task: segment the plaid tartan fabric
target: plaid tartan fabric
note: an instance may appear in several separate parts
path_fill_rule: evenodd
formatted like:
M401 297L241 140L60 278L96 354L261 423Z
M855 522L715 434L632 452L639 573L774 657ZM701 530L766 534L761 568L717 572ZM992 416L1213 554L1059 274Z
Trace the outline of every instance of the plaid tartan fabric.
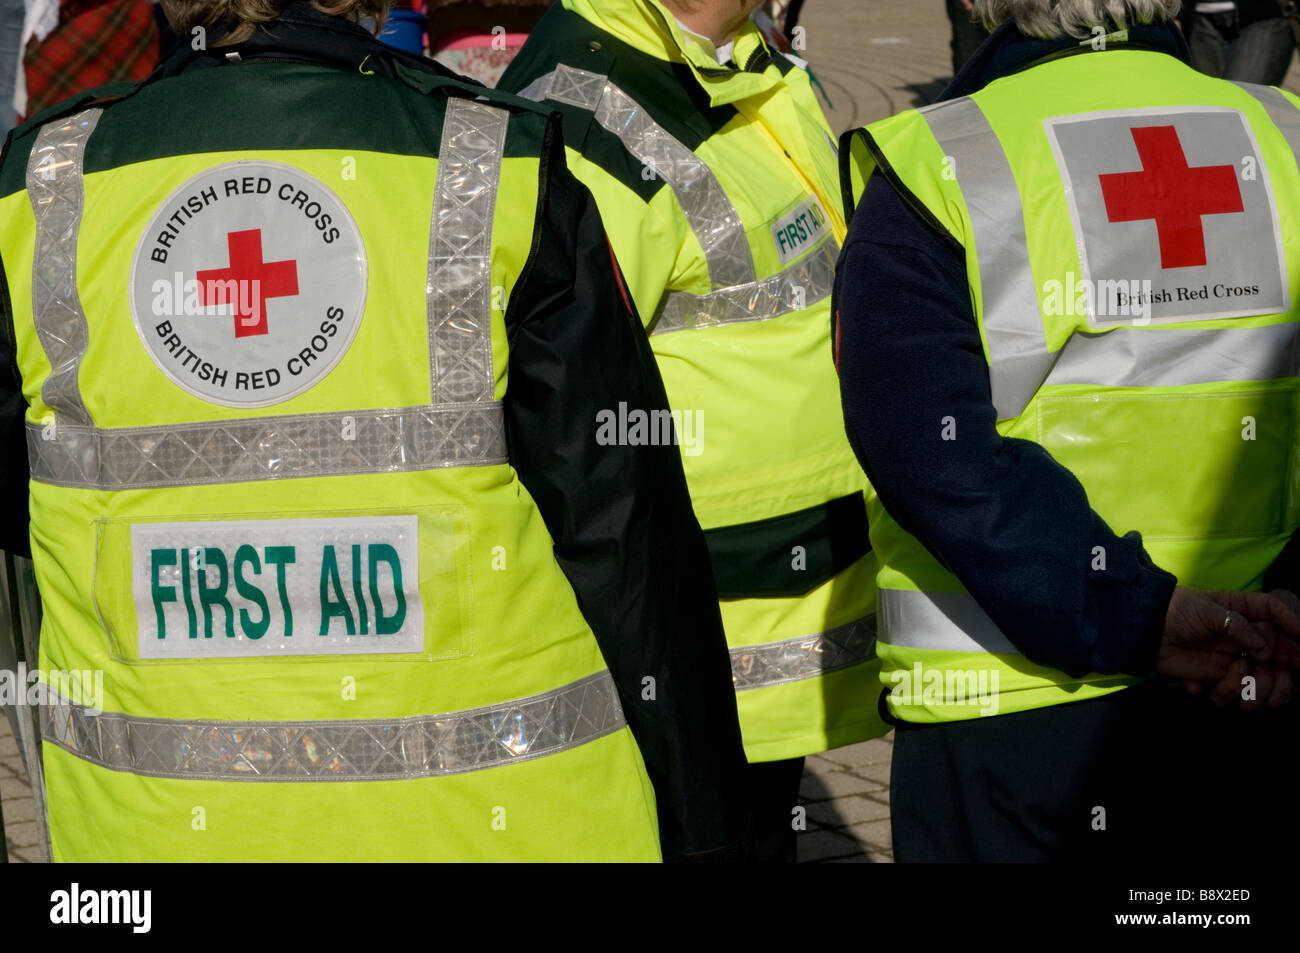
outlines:
M145 78L158 62L159 38L151 3L147 0L63 0L60 7L60 24L43 42L30 42L24 57L28 90L28 115L32 115L78 92L106 83L124 80L135 81Z

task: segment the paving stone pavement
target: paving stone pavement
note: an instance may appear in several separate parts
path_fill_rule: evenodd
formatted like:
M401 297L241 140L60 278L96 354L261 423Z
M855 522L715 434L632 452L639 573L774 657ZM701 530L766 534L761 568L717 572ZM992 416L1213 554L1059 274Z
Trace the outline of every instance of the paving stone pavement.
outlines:
M948 23L943 0L807 0L800 23L805 27L806 48L804 52L829 99L828 117L837 133L931 101L951 76ZM806 809L807 829L799 835L799 861L858 862L889 862L893 860L889 823L889 770L893 735L808 758L799 801ZM36 838L31 797L7 720L0 717L0 803L3 807L5 834L11 860L22 862L36 860ZM1294 60L1284 87L1300 93L1300 68Z

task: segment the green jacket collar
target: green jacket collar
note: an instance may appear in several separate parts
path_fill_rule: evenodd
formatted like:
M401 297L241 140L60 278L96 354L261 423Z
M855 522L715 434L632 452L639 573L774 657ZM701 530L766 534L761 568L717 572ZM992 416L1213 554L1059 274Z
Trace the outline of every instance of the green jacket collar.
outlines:
M772 65L772 54L755 24L748 20L734 38L734 60L741 68L727 68L718 63L713 45L681 29L674 16L659 0L561 0L563 7L637 49L658 59L687 64L714 106L727 104L766 92L779 81L779 73Z

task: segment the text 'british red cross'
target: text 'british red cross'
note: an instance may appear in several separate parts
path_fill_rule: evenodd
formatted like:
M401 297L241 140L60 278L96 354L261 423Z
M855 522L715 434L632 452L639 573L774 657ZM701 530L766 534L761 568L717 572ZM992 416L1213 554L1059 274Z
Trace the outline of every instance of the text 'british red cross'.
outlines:
M233 305L235 313L235 338L268 333L264 301L272 297L293 296L299 294L296 260L263 262L261 228L227 233L229 260L228 268L197 271L201 305Z
M1142 164L1142 171L1099 175L1108 217L1111 222L1155 220L1163 269L1206 265L1207 260L1202 215L1243 213L1244 207L1234 165L1189 167L1175 127L1166 125L1130 129Z

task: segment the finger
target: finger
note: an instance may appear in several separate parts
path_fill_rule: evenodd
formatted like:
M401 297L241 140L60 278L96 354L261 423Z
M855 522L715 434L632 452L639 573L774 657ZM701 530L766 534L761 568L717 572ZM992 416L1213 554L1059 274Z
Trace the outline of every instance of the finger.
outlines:
M1210 693L1211 700L1217 707L1226 707L1240 703L1243 686L1243 681L1249 672L1249 660L1239 658L1232 662L1223 678L1217 681Z
M1242 679L1240 690L1241 701L1239 707L1244 711L1255 711L1265 706L1276 684L1278 669L1270 663L1260 663L1249 667ZM1246 691L1248 684L1250 688L1249 699Z
M1220 652L1205 651L1198 648L1190 649L1167 644L1160 649L1156 669L1163 674L1177 679L1207 682L1219 682L1227 673L1233 657Z
M1296 606L1293 594L1280 595L1283 590L1272 593L1250 593L1248 602L1258 603L1258 610L1252 604L1252 614L1255 610L1264 613L1263 618L1273 623L1283 635L1294 640L1300 640L1300 606Z
M1229 610L1224 620L1226 635L1254 658L1260 660L1266 659L1270 656L1275 639L1270 637L1271 630L1265 630L1262 626L1251 623L1243 614L1233 610Z
M1270 707L1280 707L1290 702L1295 695L1295 680L1292 671L1287 668L1279 668L1273 689L1268 698L1267 702Z
M1300 669L1300 643L1286 637L1275 638L1273 649L1272 660L1282 665L1288 666L1293 669Z
M1213 593L1210 597L1220 604L1247 617L1248 621L1273 623L1281 633L1290 638L1300 641L1300 599L1286 590L1276 590L1270 593L1258 592Z
M1195 696L1202 694L1203 686L1201 682L1193 679L1183 679L1182 684L1184 689L1188 695Z

